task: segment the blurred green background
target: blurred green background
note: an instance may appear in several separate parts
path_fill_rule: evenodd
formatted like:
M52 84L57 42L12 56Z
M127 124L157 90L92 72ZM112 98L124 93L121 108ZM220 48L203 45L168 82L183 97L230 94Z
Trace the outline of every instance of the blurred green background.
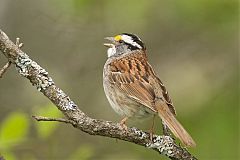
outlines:
M43 0L39 1L27 0L0 0L0 28L9 35L13 41L19 36L24 44L23 50L48 71L58 86L64 90L80 107L85 113L94 118L109 120L118 122L120 118L111 108L105 97L102 86L102 69L106 59L106 48L102 46L104 37L111 36L124 32L134 33L140 36L147 46L149 60L169 91L175 105L178 114L178 118L191 134L197 143L197 147L188 150L200 159L209 160L234 160L239 159L239 64L238 48L239 42L238 9L239 5L237 0L171 0L167 1L159 0L122 0L118 1L110 0ZM108 138L88 135L68 125L51 122L35 122L30 115L40 115L54 117L62 117L61 113L25 79L17 74L12 66L0 81L0 153L8 160L40 160L44 159L83 160L147 160L168 159L155 152L133 144ZM137 127L148 131L151 119L146 121L135 122L129 121L128 125ZM6 58L0 53L0 67L6 63ZM156 132L161 135L160 118L156 125Z

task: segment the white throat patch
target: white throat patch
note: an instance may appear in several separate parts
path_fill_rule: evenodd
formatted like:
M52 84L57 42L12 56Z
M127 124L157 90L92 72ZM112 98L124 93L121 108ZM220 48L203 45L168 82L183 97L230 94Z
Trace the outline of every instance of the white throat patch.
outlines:
M140 49L142 49L142 47L137 43L133 41L132 37L131 37L127 35L122 35L121 37L123 41L136 47Z
M116 47L115 46L110 48L107 50L107 52L108 58L114 55L115 53L116 55Z

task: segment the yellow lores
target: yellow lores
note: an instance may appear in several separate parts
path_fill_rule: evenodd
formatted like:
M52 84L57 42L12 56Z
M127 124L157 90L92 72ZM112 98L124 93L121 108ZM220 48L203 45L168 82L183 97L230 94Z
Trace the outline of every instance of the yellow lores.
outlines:
M120 41L122 38L122 36L120 35L118 35L114 37L115 42L116 41Z

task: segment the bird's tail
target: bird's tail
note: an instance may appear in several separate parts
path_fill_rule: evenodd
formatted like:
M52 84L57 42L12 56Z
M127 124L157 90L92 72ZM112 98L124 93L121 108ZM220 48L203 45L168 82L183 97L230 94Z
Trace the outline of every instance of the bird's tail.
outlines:
M158 114L163 121L168 127L175 136L185 145L189 147L195 147L196 145L196 144L192 138L188 133L178 121L175 117L176 116L172 113L167 105L167 104L160 102L156 102L156 108L158 112Z

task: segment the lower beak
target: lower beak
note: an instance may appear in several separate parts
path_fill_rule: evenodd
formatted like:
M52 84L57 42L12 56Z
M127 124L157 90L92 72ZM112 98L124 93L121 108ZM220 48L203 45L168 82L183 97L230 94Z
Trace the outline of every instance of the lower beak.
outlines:
M113 44L109 43L104 43L103 45L109 48L113 48L115 46Z

